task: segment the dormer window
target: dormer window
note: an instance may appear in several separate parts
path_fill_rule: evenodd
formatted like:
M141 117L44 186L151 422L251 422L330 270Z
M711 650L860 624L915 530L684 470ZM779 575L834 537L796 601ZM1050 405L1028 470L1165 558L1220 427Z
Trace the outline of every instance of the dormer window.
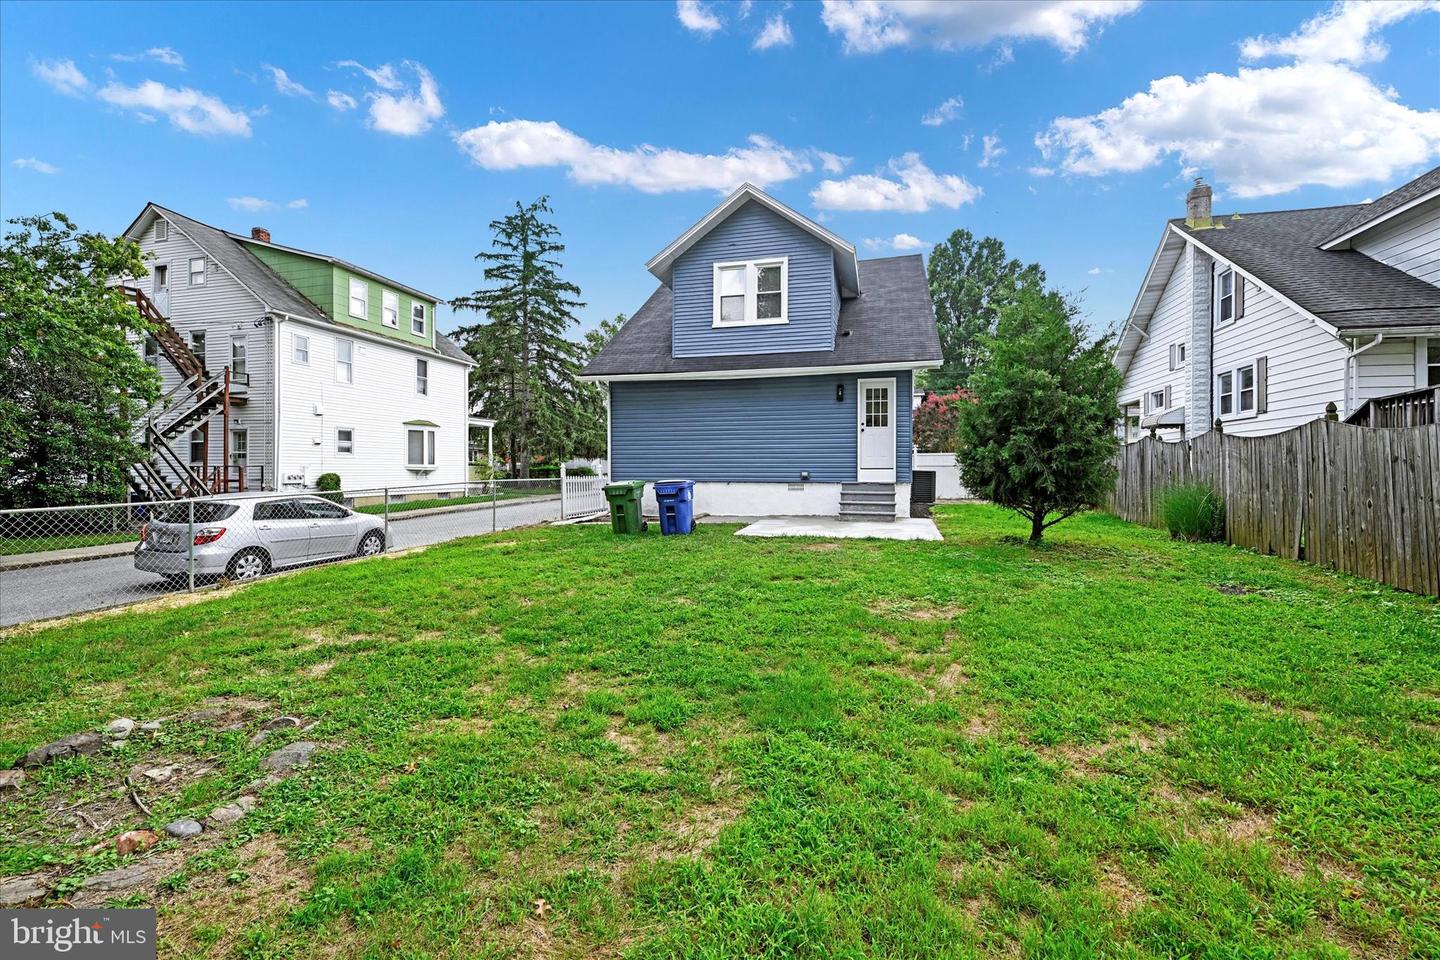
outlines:
M787 322L788 257L767 260L714 263L713 282L714 297L713 326L729 326L783 324Z

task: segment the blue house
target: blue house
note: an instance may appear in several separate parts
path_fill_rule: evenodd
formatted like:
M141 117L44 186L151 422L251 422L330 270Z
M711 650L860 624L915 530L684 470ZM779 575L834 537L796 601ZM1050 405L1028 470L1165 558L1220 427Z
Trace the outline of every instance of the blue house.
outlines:
M922 258L917 255L858 261L854 246L746 183L646 264L661 285L581 374L608 389L610 466L613 479L693 479L697 509L714 515L813 515L875 520L908 516L912 465L911 398L915 372L941 365L941 351Z

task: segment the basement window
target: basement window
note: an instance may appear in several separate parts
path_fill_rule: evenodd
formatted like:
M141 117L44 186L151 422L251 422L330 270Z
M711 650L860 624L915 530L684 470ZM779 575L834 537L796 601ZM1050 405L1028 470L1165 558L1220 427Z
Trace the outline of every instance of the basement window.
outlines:
M713 327L782 324L788 322L788 257L769 260L717 263L713 267Z

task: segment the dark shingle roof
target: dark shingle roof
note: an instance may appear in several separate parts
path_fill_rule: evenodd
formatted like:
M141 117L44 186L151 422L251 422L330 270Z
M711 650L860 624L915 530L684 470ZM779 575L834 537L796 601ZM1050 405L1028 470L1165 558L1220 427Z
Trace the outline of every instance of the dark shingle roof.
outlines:
M1182 219L1170 222L1181 231L1311 313L1340 330L1361 330L1400 326L1440 325L1440 288L1352 250L1323 251L1317 247L1354 216L1357 207L1346 206L1217 217L1217 227L1191 230Z
M447 358L473 364L473 359L462 349L458 343L446 335L437 331L436 336L436 344L439 352Z
M153 205L168 220L200 246L229 273L258 296L271 308L280 312L314 320L328 320L325 312L303 295L225 232L158 205Z
M584 376L601 377L635 374L676 374L792 368L800 372L809 367L893 364L902 365L941 359L941 351L922 257L913 255L858 262L862 296L842 301L835 350L676 358L672 356L672 296L670 288L661 285L582 372Z
M1321 241L1321 245L1327 244L1427 194L1440 188L1440 167L1437 167L1371 203L1355 206L1350 216L1329 235Z

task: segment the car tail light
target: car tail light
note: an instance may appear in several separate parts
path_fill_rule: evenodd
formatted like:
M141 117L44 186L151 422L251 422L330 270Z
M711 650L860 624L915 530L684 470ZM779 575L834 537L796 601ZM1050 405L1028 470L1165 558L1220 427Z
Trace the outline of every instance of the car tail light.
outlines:
M139 534L139 539L142 543L146 541L148 536L148 521L142 524Z
M197 531L194 538L194 545L198 546L215 542L225 534L227 528L219 527L203 528Z

